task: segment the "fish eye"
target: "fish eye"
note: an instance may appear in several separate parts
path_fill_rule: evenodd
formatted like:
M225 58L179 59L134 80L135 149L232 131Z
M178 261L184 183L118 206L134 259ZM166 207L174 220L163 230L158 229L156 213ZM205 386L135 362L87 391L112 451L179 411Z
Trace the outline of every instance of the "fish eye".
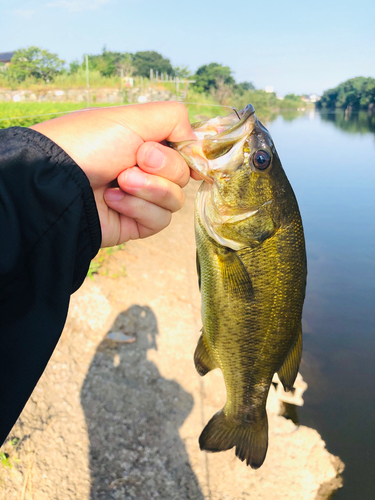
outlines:
M253 163L256 168L260 170L264 170L270 165L271 161L271 157L269 153L267 151L263 150L259 150L254 153L253 158Z

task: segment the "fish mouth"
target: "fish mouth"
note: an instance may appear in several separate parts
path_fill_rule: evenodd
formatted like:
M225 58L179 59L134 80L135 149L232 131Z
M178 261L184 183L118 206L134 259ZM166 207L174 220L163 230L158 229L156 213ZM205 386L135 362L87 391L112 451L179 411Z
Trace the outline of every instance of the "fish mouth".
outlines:
M198 140L192 140L177 142L168 142L169 146L178 151L185 160L189 167L200 175L208 184L213 184L215 179L215 172L220 171L229 166L234 166L242 162L243 158L243 145L246 139L253 129L256 118L254 108L250 103L245 108L238 113L234 112L227 116L223 117L218 117L202 122L192 124L192 128Z

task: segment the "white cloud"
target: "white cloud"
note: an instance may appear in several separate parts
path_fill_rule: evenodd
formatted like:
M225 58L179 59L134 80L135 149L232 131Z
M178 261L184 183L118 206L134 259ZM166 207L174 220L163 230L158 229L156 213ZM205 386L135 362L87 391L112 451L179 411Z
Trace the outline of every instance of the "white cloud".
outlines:
M107 4L112 0L58 0L45 4L49 7L60 7L67 10L71 12L75 12L87 10L95 10L105 4Z
M26 19L30 19L36 11L29 9L15 9L14 8L13 13L18 16Z

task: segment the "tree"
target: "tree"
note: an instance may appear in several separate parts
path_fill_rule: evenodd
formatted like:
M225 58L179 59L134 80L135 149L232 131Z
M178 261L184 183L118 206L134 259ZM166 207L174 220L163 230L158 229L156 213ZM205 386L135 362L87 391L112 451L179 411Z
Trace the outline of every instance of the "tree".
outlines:
M336 87L328 90L324 92L320 100L317 104L318 107L329 108L349 108L353 109L366 108L371 108L375 106L375 79L370 77L358 77L347 80Z
M131 54L127 53L108 51L104 45L103 49L102 54L96 55L89 55L88 59L89 61L89 69L99 71L103 76L108 77L118 74L122 67L125 71L126 76L131 76L132 72L131 58ZM85 62L84 60L81 67L85 67Z
M255 89L255 87L253 83L251 82L245 81L236 85L236 91L239 91L237 92L242 93L248 91L254 91Z
M232 75L232 70L227 66L223 66L215 62L199 67L194 76L196 82L194 86L198 91L205 92L209 92L212 88L217 89L219 85L225 84L226 85L234 85L235 81Z
M63 71L65 62L58 58L57 54L51 53L48 51L35 46L30 46L30 47L17 50L12 57L8 72L9 77L14 79L20 82L25 80L29 76L36 78L38 80L43 80L47 82L51 81L55 76Z
M223 77L218 77L215 81L216 87L211 87L210 92L217 101L222 105L226 104L229 98L232 96L233 92L233 86L225 84L224 79Z
M175 73L173 68L169 59L165 58L159 53L155 51L144 51L142 52L137 52L133 54L132 61L135 68L135 74L146 77L150 77L150 69L153 69L154 75L157 70L160 76L161 73L165 73L173 77Z
M134 74L135 70L135 68L132 61L132 55L129 53L125 53L123 58L117 63L116 64L116 73L120 75L122 70L124 76L126 77L130 77Z
M187 66L179 67L181 66L176 66L172 69L174 70L174 74L175 76L183 79L187 79L191 77L191 72L188 68Z
M73 61L69 64L69 73L72 74L76 73L81 66L81 63L77 59Z

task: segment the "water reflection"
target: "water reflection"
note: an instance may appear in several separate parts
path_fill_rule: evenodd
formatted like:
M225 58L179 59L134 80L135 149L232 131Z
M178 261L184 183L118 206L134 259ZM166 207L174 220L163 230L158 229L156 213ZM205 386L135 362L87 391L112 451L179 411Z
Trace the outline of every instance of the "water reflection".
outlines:
M298 110L294 109L290 110L286 110L284 111L280 114L282 116L283 120L287 122L291 122L298 118L300 118L302 112ZM272 118L275 119L280 115L279 114L277 114L277 115Z
M335 113L321 113L312 111L301 115L291 121L281 116L267 124L298 200L305 230L308 260L308 280L304 314L304 350L301 372L309 387L305 395L305 404L299 411L299 419L301 423L317 429L325 441L330 452L339 456L345 464L344 487L334 496L339 500L351 500L360 496L361 500L373 500L375 496L375 427L375 392L374 388L375 372L375 317L374 313L375 293L375 232L374 225L375 203L375 145L374 141L375 117L364 112L349 115L339 111Z
M320 112L322 121L333 123L337 127L347 132L357 134L375 133L375 113L370 113L366 111L352 112L352 113L342 110L337 110L333 112L327 111Z

